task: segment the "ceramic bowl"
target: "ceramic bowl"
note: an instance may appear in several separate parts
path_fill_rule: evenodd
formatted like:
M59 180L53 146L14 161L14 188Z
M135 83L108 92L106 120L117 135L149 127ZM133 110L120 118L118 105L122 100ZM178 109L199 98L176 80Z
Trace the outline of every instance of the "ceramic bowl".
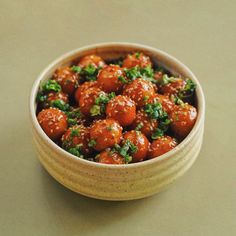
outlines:
M51 63L40 75L35 82L33 86L30 98L30 115L33 135L33 139L40 162L48 172L52 176L59 182L66 187L76 192L89 197L107 200L127 200L138 199L150 196L163 190L173 183L187 171L192 166L198 155L200 150L203 138L205 104L204 95L200 83L190 69L178 60L161 50L142 45L130 43L104 43L76 49L65 54ZM180 75L186 78L190 78L197 84L196 95L196 103L198 111L198 116L195 124L192 130L189 134L177 147L160 157L142 162L125 165L110 165L97 163L78 158L62 149L49 139L40 126L36 117L36 96L41 82L49 79L57 67L69 65L83 56L89 54L97 54L105 59L113 59L135 51L140 51L150 56L152 60L170 71L175 75Z

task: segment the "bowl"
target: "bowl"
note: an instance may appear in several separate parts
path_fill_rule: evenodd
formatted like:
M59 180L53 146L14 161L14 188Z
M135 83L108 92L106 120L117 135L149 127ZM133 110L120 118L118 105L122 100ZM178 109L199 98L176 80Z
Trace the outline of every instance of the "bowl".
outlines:
M168 54L158 49L138 44L128 43L103 43L77 49L65 54L51 63L39 76L35 82L32 89L30 99L30 114L33 138L33 142L36 148L38 157L41 163L51 176L55 178L60 183L73 191L92 198L116 201L138 199L150 196L165 189L173 183L187 171L192 166L200 151L203 138L205 105L204 95L200 84L196 77L187 66ZM177 147L160 157L142 162L125 165L110 165L93 162L78 158L64 150L52 141L44 132L37 121L36 112L36 96L41 82L49 79L52 75L56 68L70 64L79 58L88 54L97 54L106 60L118 58L126 54L135 51L140 51L150 56L152 60L170 71L171 73L192 79L197 84L196 93L196 104L198 111L198 116L195 125L189 134Z

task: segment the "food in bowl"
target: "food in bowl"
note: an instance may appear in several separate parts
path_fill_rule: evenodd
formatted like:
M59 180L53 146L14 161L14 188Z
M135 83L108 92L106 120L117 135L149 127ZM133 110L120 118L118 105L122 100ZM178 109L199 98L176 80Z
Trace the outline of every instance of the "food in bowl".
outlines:
M169 71L152 61L150 57L141 52L128 53L124 58L105 60L98 55L88 55L81 58L74 65L57 68L51 79L42 84L37 96L37 118L40 125L49 138L65 150L78 157L99 163L110 164L129 164L159 157L176 147L191 131L197 118L197 110L195 104L195 94L196 84L189 78L176 77Z

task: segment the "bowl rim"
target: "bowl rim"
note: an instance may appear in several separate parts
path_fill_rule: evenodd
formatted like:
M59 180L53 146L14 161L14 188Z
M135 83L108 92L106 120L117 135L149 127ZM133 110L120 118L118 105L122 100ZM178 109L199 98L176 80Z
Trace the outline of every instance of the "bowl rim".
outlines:
M93 44L86 46L80 47L70 51L58 57L54 60L42 71L34 82L31 91L29 101L29 110L30 114L31 122L33 126L41 138L52 148L63 156L81 164L89 166L96 168L115 169L127 169L146 166L156 164L170 157L176 153L180 152L190 141L195 135L198 131L201 125L204 121L205 113L205 99L203 91L201 86L198 80L191 70L187 66L177 59L171 55L159 49L141 44L136 43L124 42L102 42L104 43ZM190 74L197 86L198 93L197 97L198 101L198 114L197 119L194 126L190 132L175 148L168 152L156 158L151 159L140 162L127 164L122 164L118 165L114 164L106 164L94 162L84 159L79 158L68 152L52 141L46 134L38 123L35 111L35 100L38 89L41 81L50 69L63 60L81 52L85 51L99 48L108 47L108 46L129 47L133 47L139 50L146 50L151 52L155 52L175 64L176 64L189 74Z

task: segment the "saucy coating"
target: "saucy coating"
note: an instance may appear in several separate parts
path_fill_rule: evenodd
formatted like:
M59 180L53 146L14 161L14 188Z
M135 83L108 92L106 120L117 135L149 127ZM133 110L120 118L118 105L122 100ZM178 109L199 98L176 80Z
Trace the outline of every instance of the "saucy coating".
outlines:
M68 126L67 122L67 118L65 114L65 113L58 109L54 108L49 108L47 109L43 109L42 112L41 110L37 116L38 121L40 125L49 138L55 141L56 140L58 140L66 131Z
M158 126L158 121L155 119L151 119L143 109L142 109L137 112L136 118L132 124L131 128L133 129L137 129L142 132L145 136L150 137L154 131Z
M113 146L120 143L122 136L122 132L123 128L113 119L105 119L103 120L96 120L92 125L90 131L90 139L92 140L93 144L94 145L92 145L95 150L100 151Z
M68 94L68 95L72 96L75 90L78 86L78 75L72 71L70 67L61 67L63 68L58 68L55 72L53 76L54 79L61 85L62 89L63 92Z
M123 157L116 152L114 152L110 150L105 150L100 153L95 157L96 161L97 162L105 164L125 164L124 159Z
M128 140L136 146L137 148L136 152L135 152L131 154L132 158L132 162L138 162L142 161L146 159L150 143L149 142L145 135L143 134L139 131L132 130L127 132L123 135L124 143L127 139Z
M155 158L162 155L167 152L171 150L175 147L177 146L177 141L173 138L169 136L162 136L160 137L159 137L151 143L148 153L148 158L150 159Z
M163 95L159 94L155 94L149 98L148 103L153 104L157 102L158 102L163 106L161 107L165 110L163 111L167 112L169 115L172 110L173 110L175 106L174 102L170 100L168 96Z
M79 85L75 92L75 100L78 104L82 93L90 88L97 87L98 87L97 81L87 81L83 83L84 84Z
M195 123L197 116L197 112L196 108L186 103L185 104L177 106L175 106L174 110L170 113L171 123L171 128L176 135L181 138L184 138L189 134L193 127Z
M121 90L123 86L123 84L119 79L119 77L123 77L125 76L122 68L121 68L117 65L108 65L110 66L106 66L102 69L100 71L97 77L97 82L98 84L101 88L103 90L106 92L117 92Z
M82 153L87 154L91 152L91 150L88 145L89 139L90 141L90 136L89 129L82 125L76 125L74 126L69 128L63 135L61 139L63 148L65 148L66 150L70 150L68 149L76 147L80 144L81 148Z
M136 116L136 106L134 102L130 98L126 96L119 95L109 101L106 107L106 114L108 118L112 118L118 121L121 126L127 126L131 124L134 120Z
M138 107L144 106L147 102L148 99L155 94L155 88L153 84L149 81L144 80L141 78L137 78L139 79L136 79L129 84L128 84L124 87L123 94L124 95L129 97L135 102Z
M135 53L133 54L128 54L124 60L123 63L123 67L127 68L131 68L137 66L141 67L142 68L149 66L153 66L152 65L150 58L150 57L147 56L142 53Z
M78 66L82 68L86 67L90 65L94 66L95 68L102 67L106 64L105 63L104 60L100 57L96 55L91 54L93 55L88 55L81 58L78 64Z
M82 113L87 117L91 115L90 111L93 106L95 103L96 98L97 98L102 94L106 94L98 88L96 87L92 87L82 93L79 100L79 106Z

